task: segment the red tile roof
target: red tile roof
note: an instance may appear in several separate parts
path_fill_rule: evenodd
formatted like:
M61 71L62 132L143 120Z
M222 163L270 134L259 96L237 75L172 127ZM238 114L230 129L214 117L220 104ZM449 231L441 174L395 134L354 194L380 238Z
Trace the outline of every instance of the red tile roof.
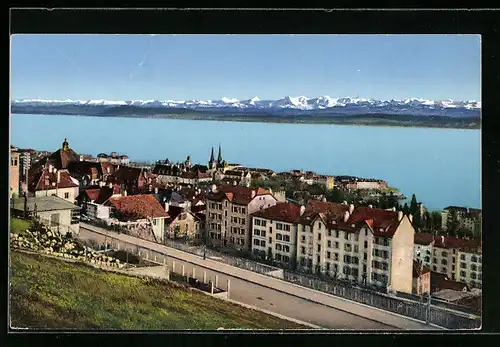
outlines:
M400 223L398 212L366 207L357 207L350 216L347 222L341 223L343 230L351 230L356 231L365 223L369 225L374 235L382 237L393 237ZM355 228L351 226L355 224Z
M424 245L430 245L434 240L434 235L432 234L421 232L416 232L414 235L414 242L415 244Z
M256 196L271 194L271 192L262 188L258 188L255 190L245 187L229 185L219 185L217 188L217 192L211 192L207 194L207 199L217 201L221 201L225 199L229 200L233 203L243 205L248 205L253 199Z
M93 201L97 200L99 196L100 190L101 190L100 188L94 189L96 188L92 188L90 189L86 189L84 190L88 197Z
M322 219L327 225L333 225L333 221L337 222L339 220L343 218L346 211L349 211L349 206L347 205L335 203L318 201L319 200L309 200L307 205L303 214L299 219L299 223L307 225L311 224L318 217Z
M95 201L95 203L100 204L102 204L106 202L113 194L118 194L119 192L119 188L117 184L113 185L113 188L107 187L101 187L99 193L98 197Z
M447 276L443 274L432 271L431 272L431 288L432 292L441 291L439 290L449 289L459 291L463 291L464 287L465 288L469 289L466 283L449 280Z
M468 240L455 237L447 236L443 236L435 235L434 238L434 247L450 249L461 249L473 251L480 251L481 247L481 242L474 240Z
M280 202L275 205L257 212L252 215L255 217L259 217L267 219L281 221L285 222L292 223L296 221L300 215L300 207L288 202Z
M73 162L79 161L79 157L76 152L69 148L68 150L59 149L55 152L54 152L47 158L52 161L53 161L54 165L57 169L67 169L69 164Z
M79 187L79 184L73 181L72 177L65 171L59 171L59 183L57 183L58 173L49 173L49 169L45 168L39 172L33 175L30 180L28 184L28 189L33 192L35 191L55 189L58 188L68 188Z
M153 195L146 195L123 196L119 197L111 197L106 204L114 207L120 214L123 219L129 220L136 219L169 217L168 213L164 209L158 202Z

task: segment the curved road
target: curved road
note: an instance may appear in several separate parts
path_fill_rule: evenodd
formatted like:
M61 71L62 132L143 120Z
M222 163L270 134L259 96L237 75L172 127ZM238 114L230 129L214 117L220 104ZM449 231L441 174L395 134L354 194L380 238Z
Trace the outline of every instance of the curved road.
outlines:
M198 256L172 249L163 245L132 237L127 235L108 232L108 235L124 242L120 242L120 249L127 249L134 252L137 246L142 246L168 254L166 261L170 269L175 261L175 273L182 273L182 264L186 274L192 274L193 266L195 270L195 275L199 280L203 280L203 272L206 272L206 278L215 282L215 276L218 275L218 286L222 289L227 290L227 280L230 279L230 299L303 321L329 329L366 330L400 330L394 326L389 325L354 314L350 312L306 299L299 292L307 291L310 295L311 290L297 286L296 290L299 295L294 295L275 289L275 285L267 286L244 280L250 276L259 276L262 283L279 284L274 282L282 282L267 276L253 273L247 270L234 268L243 275L237 277L226 274L224 270L228 265L207 259L203 260ZM81 223L79 239L93 239L100 243L104 243L106 231L92 226ZM430 329L424 325L414 322L408 322L408 329ZM144 271L156 271L158 276L165 272L164 267L154 267ZM352 305L348 303L342 303L347 309L351 310ZM157 261L162 263L164 257L157 255ZM374 315L386 314L374 311ZM111 243L109 236L106 242ZM193 258L193 263L187 260ZM391 318L399 321L398 317Z

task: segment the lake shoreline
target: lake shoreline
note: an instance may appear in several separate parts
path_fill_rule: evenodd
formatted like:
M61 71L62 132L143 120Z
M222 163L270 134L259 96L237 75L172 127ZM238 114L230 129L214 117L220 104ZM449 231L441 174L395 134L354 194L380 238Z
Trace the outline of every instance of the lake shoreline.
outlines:
M468 124L468 126L462 123L440 124L435 124L431 119L427 120L423 117L419 117L417 121L411 121L388 119L373 117L374 118L352 116L352 118L346 120L347 117L335 118L315 117L311 119L306 119L294 117L281 116L272 118L259 116L244 116L212 115L194 115L188 114L176 115L172 114L144 115L98 115L88 114L82 115L54 113L40 113L35 115L44 116L63 116L109 118L131 118L152 120L185 120L227 122L258 123L281 124L325 125L354 126L360 126L414 128L448 129L477 130L481 130L480 121ZM21 115L26 114L33 115L33 113L23 112L12 112L11 115Z

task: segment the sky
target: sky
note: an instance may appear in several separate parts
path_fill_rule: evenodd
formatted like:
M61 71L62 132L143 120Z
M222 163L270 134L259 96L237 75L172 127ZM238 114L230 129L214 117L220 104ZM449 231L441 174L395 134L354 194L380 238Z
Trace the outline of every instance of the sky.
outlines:
M315 97L325 95L333 97L359 97L385 100L418 97L435 100L480 100L480 36L476 35L12 35L11 40L11 99L51 99L60 100L73 99L84 100L95 99L118 100L217 100L225 97L243 100L257 96L262 100L298 96Z

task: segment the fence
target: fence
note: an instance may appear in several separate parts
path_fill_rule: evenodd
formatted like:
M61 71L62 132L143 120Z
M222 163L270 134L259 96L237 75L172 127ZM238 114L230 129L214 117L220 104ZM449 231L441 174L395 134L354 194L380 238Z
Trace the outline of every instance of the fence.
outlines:
M374 307L433 324L450 329L476 329L481 327L481 319L469 315L433 305L428 307L427 300L417 301L388 295L340 281L326 280L304 274L281 269L249 260L225 255L210 249L203 249L198 246L167 240L167 246L200 256L205 257L248 270L270 276L274 276L289 282ZM127 250L145 259L154 260L161 262L168 257L166 253L159 252L145 247L119 240L108 234L106 238L110 240L110 247Z
M364 288L359 287L338 281L327 281L303 274L293 273L289 271L284 271L284 280L291 282L313 289L345 298L354 301L416 319L421 321L425 321L443 327L451 329L475 329L481 327L481 319L472 317L432 305L428 308L428 301L417 301L394 297Z

